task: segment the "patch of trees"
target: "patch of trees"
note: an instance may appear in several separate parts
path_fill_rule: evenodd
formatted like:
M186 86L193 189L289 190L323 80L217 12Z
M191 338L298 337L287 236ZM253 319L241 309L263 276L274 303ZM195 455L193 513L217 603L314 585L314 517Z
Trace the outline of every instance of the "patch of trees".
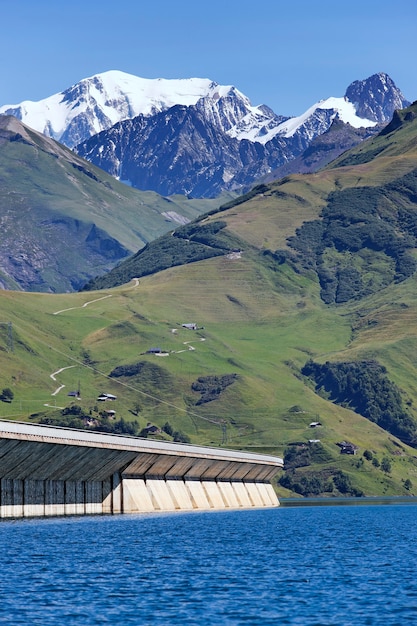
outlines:
M110 372L109 376L114 378L123 377L130 377L138 375L146 366L148 362L141 361L131 364L119 365Z
M374 467L379 468L386 473L390 473L392 468L391 467L391 462L389 458L385 456L380 463L375 453L367 449L363 453L363 458L369 461L371 461Z
M215 221L206 224L192 223L182 227L173 232L173 236L179 238L214 247L224 249L226 242L222 240L220 233L227 225L225 221Z
M220 376L206 376L200 377L195 381L191 385L192 390L200 393L201 395L199 399L196 403L197 406L218 399L220 395L225 389L236 381L239 376L235 373L227 374Z
M139 436L140 432L140 427L138 421L127 421L122 418L114 420L102 415L96 418L92 416L89 412L85 412L81 406L75 404L61 410L60 415L52 417L50 416L44 416L39 419L39 424L44 424L62 427L124 435Z
M181 431L174 430L173 426L168 422L166 422L162 428L161 430L167 434L172 437L174 442L189 443L191 442L190 437L186 434Z
M372 274L382 275L384 283L401 282L415 273L417 266L411 252L417 245L417 213L415 209L417 198L417 170L384 186L347 188L330 194L319 219L304 223L287 242L296 254L295 258L278 250L274 253L278 259L286 260L299 269L316 271L321 287L321 297L325 303L341 303L366 296L379 288L382 279L370 280Z
M301 473L294 471L286 472L279 478L278 483L285 488L305 497L313 497L338 492L345 496L360 497L364 495L362 491L354 487L349 476L340 470L335 470L331 473L328 471Z
M397 437L404 442L415 447L417 446L417 425L414 420L404 409L400 389L388 378L386 368L374 360L346 362L328 362L320 364L310 360L302 368L301 373L314 381L317 392L325 391L331 400L338 404L347 406Z
M333 458L325 449L321 442L314 442L309 444L303 443L296 443L288 446L285 451L284 456L284 469L286 470L309 466L313 463L324 463L329 461Z
M118 366L111 371L109 376L112 378L127 377L138 377L135 384L143 390L153 390L156 388L168 392L173 389L174 385L173 379L169 372L164 368L154 363L147 361L140 361L135 363Z
M172 437L173 435L173 440L174 442L183 443L190 443L191 441L190 437L186 434L181 431L174 431Z

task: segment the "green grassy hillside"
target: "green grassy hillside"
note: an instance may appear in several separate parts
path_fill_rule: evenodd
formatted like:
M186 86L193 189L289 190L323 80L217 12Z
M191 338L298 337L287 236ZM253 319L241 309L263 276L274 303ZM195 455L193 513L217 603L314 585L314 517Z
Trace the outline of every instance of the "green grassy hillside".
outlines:
M56 295L2 292L0 300L0 387L14 394L12 402L0 401L0 417L145 433L148 423L161 429L153 436L262 452L285 457L285 469L276 488L281 495L417 495L417 323L417 276L412 262L417 255L415 224L416 202L414 187L417 158L417 123L412 106L389 132L345 155L346 160L360 153L360 163L340 165L312 175L295 176L255 188L253 192L156 241L105 277L127 283L111 288L103 281L101 290ZM323 286L339 280L332 299ZM103 392L118 396L115 402L97 400ZM411 271L399 273L406 253ZM355 268L356 293L348 269ZM106 416L106 410L116 410L115 420ZM341 445L356 454L341 454ZM80 399L67 395L80 390ZM323 266L330 280L324 282ZM195 330L182 326L195 323Z
M329 307L321 301L317 284L283 265L276 271L245 254L238 258L214 258L183 267L174 268L112 290L63 295L27 294L6 291L1 294L0 367L2 374L0 387L12 389L13 402L0 402L1 418L68 424L77 417L77 406L93 428L96 420L103 423L103 410L116 410L116 419L138 423L140 432L149 422L162 428L168 422L174 432L186 435L194 443L251 450L289 457L289 467L304 465L285 472L292 482L283 484L295 488L301 479L305 488L314 490L313 478L321 481L321 489L334 480L332 493L364 493L369 495L417 493L416 450L346 406L339 406L330 401L327 393L316 394L312 381L301 375L301 369L310 358L318 362L373 358L386 367L390 379L399 387L408 414L416 420L416 333L415 316L417 305L415 277L387 289L384 294L355 305ZM349 441L359 448L355 456L340 455L339 442ZM98 402L101 392L117 395L116 402ZM111 376L116 367L134 375ZM199 329L190 331L181 325L195 321ZM10 345L8 321L12 321L13 352ZM68 392L80 389L81 399L68 396ZM204 388L213 399L201 403ZM382 460L389 460L389 472L381 469ZM145 354L149 349L158 347L162 354ZM321 426L311 429L311 422L320 422ZM280 494L290 493L280 485ZM171 440L163 431L159 436Z

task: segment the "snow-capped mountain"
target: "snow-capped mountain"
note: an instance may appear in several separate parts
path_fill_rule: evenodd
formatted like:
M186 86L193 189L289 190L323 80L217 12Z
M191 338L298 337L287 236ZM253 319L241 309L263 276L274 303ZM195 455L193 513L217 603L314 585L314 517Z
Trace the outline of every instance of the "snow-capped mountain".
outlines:
M28 102L0 107L0 114L14 115L31 127L73 148L82 156L121 180L141 189L150 189L164 195L183 193L201 197L213 197L223 190L243 191L256 181L301 155L315 138L327 132L335 121L360 129L376 132L391 119L395 109L409 105L388 75L381 73L351 84L343 97L330 97L315 104L302 115L290 118L278 115L265 105L253 106L247 97L233 86L222 86L208 79L195 78L182 80L144 79L117 71L109 71L83 80L67 90L39 102ZM357 132L358 143L362 134Z
M361 91L349 87L344 97L323 100L310 107L302 116L284 119L265 106L252 107L248 99L233 87L201 98L193 105L172 107L153 116L140 116L132 120L122 121L76 147L77 153L120 179L140 189L151 189L163 195L178 193L202 197L213 197L225 190L242 192L256 181L292 161L304 152L315 139L328 131L336 121L355 130L366 129L366 133L358 132L351 134L350 142L358 141L381 128L381 123L390 121L395 108L402 108L408 104L394 84L384 73L361 82ZM367 111L367 117L359 117L357 110ZM356 102L349 101L348 93L355 94ZM337 156L337 149L329 152L329 158Z
M66 90L37 102L26 101L16 105L5 105L0 107L0 114L13 115L30 127L71 147L112 126L121 120L130 119L140 115L151 116L178 104L187 106L194 105L201 99L206 99L212 103L207 109L211 111L212 119L226 132L235 126L241 118L250 113L255 117L267 122L271 119L282 120L269 109L267 113L257 107L252 107L247 97L232 86L222 86L211 80L198 78L182 79L147 79L134 76L120 71L113 70L92 76L83 80ZM229 108L225 104L231 99L233 106Z

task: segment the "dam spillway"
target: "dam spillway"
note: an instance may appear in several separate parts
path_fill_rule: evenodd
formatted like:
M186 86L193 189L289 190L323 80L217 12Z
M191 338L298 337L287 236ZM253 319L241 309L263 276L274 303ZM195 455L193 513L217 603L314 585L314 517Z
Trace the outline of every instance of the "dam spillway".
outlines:
M0 420L0 518L106 514L139 513L143 512L242 509L279 506L279 502L270 481L283 466L283 461L278 457L207 447L182 444L33 424Z

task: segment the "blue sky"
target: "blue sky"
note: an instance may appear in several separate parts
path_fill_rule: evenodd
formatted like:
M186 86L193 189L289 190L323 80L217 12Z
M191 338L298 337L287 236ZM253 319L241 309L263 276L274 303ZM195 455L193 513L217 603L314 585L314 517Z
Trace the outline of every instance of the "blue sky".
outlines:
M266 104L279 114L298 115L323 97L343 96L349 83L381 71L387 72L409 100L417 100L416 60L417 56L417 0L398 4L384 0L319 1L303 0L265 0L261 2L242 0L71 0L15 0L1 6L2 33L0 39L0 52L2 60L0 105L18 103L24 100L38 100L64 90L83 78L114 68L145 78L209 78L221 84L232 84L249 97L253 105Z

